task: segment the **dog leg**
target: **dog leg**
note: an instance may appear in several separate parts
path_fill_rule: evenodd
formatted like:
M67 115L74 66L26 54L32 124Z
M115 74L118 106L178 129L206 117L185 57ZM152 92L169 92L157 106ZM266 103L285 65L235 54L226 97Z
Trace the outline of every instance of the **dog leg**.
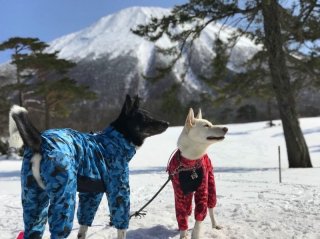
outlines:
M187 230L183 230L185 231L180 231L180 239L187 239Z
M46 191L49 192L50 203L49 207L48 214L49 229L51 234L51 238L68 238L73 226L73 220L75 212L77 184L76 165L74 158L70 158L62 153L59 154L57 153L55 158L44 158L43 163L43 169L45 173L43 175L44 181L46 184Z
M104 194L105 193L79 192L78 197L79 195L79 200L77 214L78 222L80 226L84 225L91 226L94 219L94 217L97 211L102 198Z
M192 231L191 239L199 239L200 237L201 225L202 221L196 221L194 227Z
M212 228L219 230L222 229L222 226L221 226L217 224L215 219L214 214L213 208L209 208L209 213L212 225Z
M86 238L86 234L88 229L88 226L84 225L80 225L80 226L77 237L79 239L84 239Z
M26 154L27 154L22 163L21 176L22 195L21 196L23 209L24 231L24 238L37 238L35 237L41 238L43 233L45 230L46 219L48 216L48 212L49 198L47 192L43 190L39 187L32 174L31 169L31 164L30 160L31 156L31 152L27 150Z
M126 230L124 229L118 229L117 232L117 236L118 234L117 239L125 239L126 237Z

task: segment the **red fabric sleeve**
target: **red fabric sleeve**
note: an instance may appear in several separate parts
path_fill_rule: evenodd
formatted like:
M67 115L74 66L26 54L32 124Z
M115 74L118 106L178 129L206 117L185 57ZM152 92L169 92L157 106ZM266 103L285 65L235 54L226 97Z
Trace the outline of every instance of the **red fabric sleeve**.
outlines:
M210 158L208 156L207 161L208 159L208 165L207 169L208 171L208 208L213 208L215 207L217 202L216 193L216 189L214 176L213 169Z

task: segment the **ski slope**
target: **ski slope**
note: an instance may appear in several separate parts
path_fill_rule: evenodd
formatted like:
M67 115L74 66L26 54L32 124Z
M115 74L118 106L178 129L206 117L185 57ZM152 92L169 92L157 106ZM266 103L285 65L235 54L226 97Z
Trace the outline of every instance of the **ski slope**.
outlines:
M314 168L308 169L288 169L285 145L282 129L279 121L274 121L278 126L271 128L266 128L266 122L227 125L229 131L224 141L211 146L208 152L215 168L215 173L218 201L216 209L216 217L219 224L224 228L219 231L210 228L211 223L209 217L204 220L202 238L237 239L273 238L278 239L320 239L320 132L320 118L303 118L300 122L309 147ZM132 211L138 210L160 188L167 178L165 170L169 156L176 147L176 142L182 127L171 127L165 133L148 139L132 160L130 164L131 204ZM173 191L170 183L147 208L147 215L141 219L135 218L131 220L127 239L179 239L175 217ZM12 159L7 161L5 156L0 156L0 239L13 239L23 227L20 197L20 171L21 161ZM109 219L106 198L101 204L92 227L88 230L88 238L97 239L116 238L116 230L108 226ZM281 146L282 172L282 183L279 183L278 168L278 146ZM75 238L79 227L75 218L74 228L69 238ZM44 237L49 239L50 235L47 227ZM190 229L195 221L190 216Z

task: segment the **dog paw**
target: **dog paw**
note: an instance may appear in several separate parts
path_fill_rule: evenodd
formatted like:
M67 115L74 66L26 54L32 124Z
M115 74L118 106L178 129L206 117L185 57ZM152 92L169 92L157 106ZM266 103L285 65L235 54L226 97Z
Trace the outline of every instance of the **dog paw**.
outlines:
M187 231L182 231L181 230L179 239L188 239L188 235Z
M223 227L219 225L212 225L212 228L217 230L221 230Z
M80 234L77 235L77 239L85 239L85 234L78 233Z

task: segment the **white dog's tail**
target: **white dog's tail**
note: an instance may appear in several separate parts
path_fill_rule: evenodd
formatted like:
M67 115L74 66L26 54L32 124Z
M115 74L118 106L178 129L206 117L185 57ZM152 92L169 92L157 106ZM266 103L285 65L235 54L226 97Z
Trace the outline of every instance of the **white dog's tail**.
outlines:
M25 108L15 105L11 109L9 115L9 135L10 133L9 142L9 147L20 148L24 145L32 149L34 154L31 160L32 164L32 169L33 175L37 182L40 187L44 188L44 185L41 179L40 174L40 169L41 155L39 154L40 150L41 140L41 135L39 131L35 128L31 122L28 117L28 112Z
M32 164L32 172L35 179L39 186L43 189L45 189L45 186L41 178L40 173L40 163L42 158L41 154L37 153L35 153L32 158L31 160Z

